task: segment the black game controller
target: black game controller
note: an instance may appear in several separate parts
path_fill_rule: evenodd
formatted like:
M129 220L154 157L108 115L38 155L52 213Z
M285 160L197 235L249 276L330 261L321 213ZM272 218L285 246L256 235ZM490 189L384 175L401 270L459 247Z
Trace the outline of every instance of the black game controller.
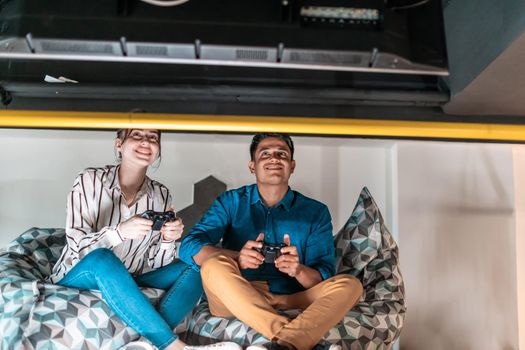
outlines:
M150 220L153 221L152 231L156 231L160 230L163 226L165 222L175 221L176 219L175 213L173 211L161 212L157 212L152 210L148 210L141 214L141 218L145 218Z
M282 255L281 250L281 249L287 245L283 243L273 244L263 242L263 246L261 248L257 249L256 250L264 256L264 262L267 263L274 263L277 258Z

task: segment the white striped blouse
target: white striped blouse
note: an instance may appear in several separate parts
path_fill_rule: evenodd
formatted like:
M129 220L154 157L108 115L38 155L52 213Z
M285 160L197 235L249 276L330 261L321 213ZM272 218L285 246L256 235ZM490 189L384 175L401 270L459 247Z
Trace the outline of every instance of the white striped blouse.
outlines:
M124 264L129 272L136 275L164 266L172 262L175 257L175 241L164 241L159 231L154 231L142 238L136 239L124 239L117 229L117 225L130 217L148 210L164 211L171 207L171 196L168 189L163 185L147 177L138 193L134 202L129 208L122 194L118 177L119 166L107 166L103 168L89 168L80 173L76 179L67 200L66 239L66 244L61 256L53 268L53 272L49 279L54 283L59 281L85 256L97 248L110 248Z

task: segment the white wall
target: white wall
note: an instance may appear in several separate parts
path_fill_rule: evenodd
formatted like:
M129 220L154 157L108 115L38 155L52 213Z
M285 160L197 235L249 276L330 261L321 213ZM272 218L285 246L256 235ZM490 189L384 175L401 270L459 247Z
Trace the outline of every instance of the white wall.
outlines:
M3 246L30 227L63 227L65 219L65 199L77 173L89 166L101 166L114 163L113 141L114 133L103 131L80 131L0 129L0 163L3 169L0 173L0 246ZM388 181L387 160L392 142L342 139L328 139L295 137L297 167L291 182L292 187L327 204L332 212L335 232L344 224L354 206L361 187L367 185L385 212L390 212L391 204L387 204ZM162 162L160 168L150 175L170 188L173 194L175 210L181 209L193 203L193 184L211 174L227 184L228 188L235 188L255 181L248 170L250 136L185 134L164 133L162 137Z
M516 268L512 147L508 145L423 142L403 142L398 145L399 207L399 234L402 270L405 280L408 308L405 328L401 338L401 349L441 349L445 350L464 349L518 349Z
M525 349L525 145L514 145L513 150L514 176L515 192L516 193L515 200L516 209L515 213L516 225L516 263L517 293L518 297L517 306L518 317L519 337L519 349Z

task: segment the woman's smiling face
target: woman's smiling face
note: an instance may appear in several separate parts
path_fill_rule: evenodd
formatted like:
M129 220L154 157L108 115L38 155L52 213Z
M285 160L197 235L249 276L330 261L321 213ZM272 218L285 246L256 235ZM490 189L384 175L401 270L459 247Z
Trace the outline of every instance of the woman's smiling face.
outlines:
M117 152L121 153L122 162L129 162L146 167L150 165L158 158L160 151L160 134L158 130L144 129L132 129L126 132L124 139L118 138L117 137L115 145Z

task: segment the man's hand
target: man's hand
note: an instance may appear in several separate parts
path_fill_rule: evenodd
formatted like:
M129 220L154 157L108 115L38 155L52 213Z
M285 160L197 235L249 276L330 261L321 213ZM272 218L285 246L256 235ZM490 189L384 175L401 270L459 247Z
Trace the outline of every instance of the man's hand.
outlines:
M302 271L303 265L299 261L298 251L296 247L290 245L290 238L288 234L284 234L284 243L288 246L281 248L281 253L282 255L275 260L275 265L278 270L289 275L291 277L295 277Z
M259 267L264 261L264 256L255 249L263 247L264 234L260 233L255 241L250 240L245 243L239 254L238 258L238 262L240 269L255 269Z
M152 221L141 217L139 215L135 215L124 221L120 223L117 227L119 231L123 238L128 239L135 239L142 238L151 232L152 227L153 223Z
M174 221L169 221L164 224L160 231L162 234L163 239L166 241L170 241L179 239L182 235L184 227L183 223L181 218L176 218L176 220Z

